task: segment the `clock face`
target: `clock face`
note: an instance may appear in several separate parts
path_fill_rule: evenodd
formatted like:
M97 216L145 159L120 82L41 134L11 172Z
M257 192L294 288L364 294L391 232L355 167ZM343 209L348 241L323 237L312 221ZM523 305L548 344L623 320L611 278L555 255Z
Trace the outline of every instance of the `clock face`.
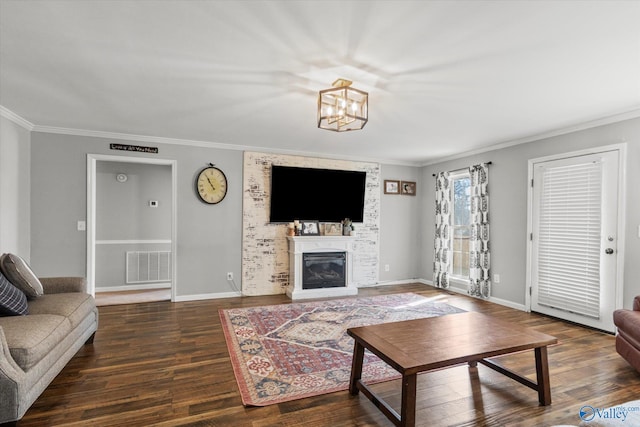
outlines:
M225 174L219 169L215 167L205 167L198 175L196 182L196 190L201 200L208 204L216 204L222 201L226 195L227 189L227 180Z

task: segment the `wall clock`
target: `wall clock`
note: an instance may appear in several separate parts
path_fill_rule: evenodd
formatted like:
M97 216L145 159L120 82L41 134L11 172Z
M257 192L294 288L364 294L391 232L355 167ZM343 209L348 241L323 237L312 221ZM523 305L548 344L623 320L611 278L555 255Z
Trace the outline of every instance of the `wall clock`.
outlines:
M216 204L220 202L225 198L227 191L227 179L222 170L209 163L209 165L200 171L197 176L195 184L196 186L196 191L202 202L209 204Z

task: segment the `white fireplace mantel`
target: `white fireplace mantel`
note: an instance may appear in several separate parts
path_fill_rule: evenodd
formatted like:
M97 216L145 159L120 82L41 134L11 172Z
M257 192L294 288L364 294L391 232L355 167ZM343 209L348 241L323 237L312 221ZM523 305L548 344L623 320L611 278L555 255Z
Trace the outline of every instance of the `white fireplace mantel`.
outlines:
M357 295L358 291L353 280L353 256L355 244L355 237L351 236L288 236L290 273L289 282L286 293L292 300L298 299L331 297L338 296ZM346 286L342 287L337 287L314 289L302 289L303 253L320 253L322 252L346 252Z

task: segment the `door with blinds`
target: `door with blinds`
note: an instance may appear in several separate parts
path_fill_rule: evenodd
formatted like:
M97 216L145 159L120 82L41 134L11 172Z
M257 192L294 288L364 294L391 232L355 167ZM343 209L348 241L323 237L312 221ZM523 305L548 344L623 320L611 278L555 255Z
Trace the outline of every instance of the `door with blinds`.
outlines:
M615 331L612 314L616 307L618 235L618 223L619 151L607 151L600 153L576 156L537 163L533 165L531 257L531 310L611 332Z

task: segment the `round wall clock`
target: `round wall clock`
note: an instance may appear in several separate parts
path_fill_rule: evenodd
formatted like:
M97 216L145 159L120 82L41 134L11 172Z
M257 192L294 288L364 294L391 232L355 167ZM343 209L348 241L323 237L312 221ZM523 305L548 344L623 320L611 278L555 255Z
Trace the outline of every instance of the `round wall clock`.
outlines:
M216 204L222 201L226 195L227 191L227 179L225 175L221 170L210 163L209 166L201 170L197 176L195 184L197 193L202 202L209 204Z

